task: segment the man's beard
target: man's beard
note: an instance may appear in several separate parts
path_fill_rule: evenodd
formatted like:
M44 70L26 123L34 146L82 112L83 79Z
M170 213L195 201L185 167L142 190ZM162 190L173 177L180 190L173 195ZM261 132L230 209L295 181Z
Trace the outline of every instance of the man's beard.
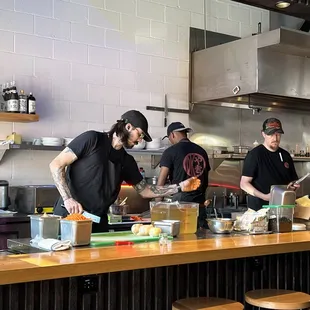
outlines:
M134 148L132 147L135 145L130 145L129 142L130 136L130 132L126 131L125 131L122 136L121 141L124 147L128 149Z

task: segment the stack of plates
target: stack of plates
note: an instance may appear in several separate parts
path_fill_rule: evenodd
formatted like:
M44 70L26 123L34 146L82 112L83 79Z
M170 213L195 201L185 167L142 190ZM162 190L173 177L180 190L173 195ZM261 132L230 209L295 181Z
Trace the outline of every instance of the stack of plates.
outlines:
M42 145L47 146L62 146L64 142L65 141L61 138L51 137L43 137L41 138L42 142Z
M73 139L74 138L64 138L64 145L67 146Z

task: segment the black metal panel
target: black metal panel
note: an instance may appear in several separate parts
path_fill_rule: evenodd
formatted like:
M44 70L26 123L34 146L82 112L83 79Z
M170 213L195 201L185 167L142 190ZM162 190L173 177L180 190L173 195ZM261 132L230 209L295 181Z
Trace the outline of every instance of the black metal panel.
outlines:
M0 310L38 310L42 309L55 310L171 310L172 301L182 298L201 296L211 296L234 299L244 303L244 293L249 290L264 288L276 288L297 290L310 293L310 252L299 252L286 254L249 258L190 264L112 273L99 275L99 289L98 293L84 294L79 285L79 277L71 278L0 286ZM245 309L252 309L249 305Z

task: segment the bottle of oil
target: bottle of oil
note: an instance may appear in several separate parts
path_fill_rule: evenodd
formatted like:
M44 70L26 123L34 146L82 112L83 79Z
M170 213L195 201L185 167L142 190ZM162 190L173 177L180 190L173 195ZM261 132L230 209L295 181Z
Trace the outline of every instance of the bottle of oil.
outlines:
M31 114L36 114L36 100L32 93L30 92L29 96L28 97L28 113Z
M9 94L7 102L7 112L15 113L19 113L19 100L16 87L15 85L15 81L12 81L11 84L10 91L9 89Z
M28 108L27 97L24 92L24 90L20 90L19 101L19 112L23 114L27 114L28 112Z

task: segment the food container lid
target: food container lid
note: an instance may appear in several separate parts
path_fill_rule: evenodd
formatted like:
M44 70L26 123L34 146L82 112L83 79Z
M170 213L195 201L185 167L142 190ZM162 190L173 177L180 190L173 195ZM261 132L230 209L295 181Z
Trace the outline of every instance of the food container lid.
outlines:
M302 231L306 230L306 225L301 223L293 223L292 228L293 231Z
M293 208L296 206L294 205L264 205L261 207L266 208Z

